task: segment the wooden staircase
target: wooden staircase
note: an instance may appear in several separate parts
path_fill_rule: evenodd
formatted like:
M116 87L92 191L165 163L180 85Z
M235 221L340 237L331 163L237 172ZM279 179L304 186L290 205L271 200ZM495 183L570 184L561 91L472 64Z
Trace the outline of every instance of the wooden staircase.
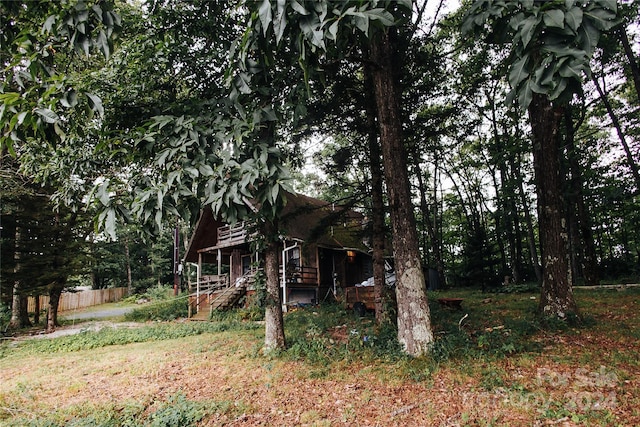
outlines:
M212 295L211 304L211 310L225 310L231 307L246 293L246 289L243 285L239 287L230 287L216 292Z
M190 320L200 320L204 321L209 320L212 310L225 310L231 308L245 293L247 289L243 286L240 287L232 287L226 288L213 292L208 299L208 302L204 302L200 304L199 311L190 318Z

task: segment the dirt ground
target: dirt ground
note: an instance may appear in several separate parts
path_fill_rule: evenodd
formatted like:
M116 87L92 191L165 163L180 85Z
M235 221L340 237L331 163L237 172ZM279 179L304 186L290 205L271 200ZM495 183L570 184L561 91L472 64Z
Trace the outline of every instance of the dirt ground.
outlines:
M398 366L389 366L389 376L380 365L345 363L342 371L339 360L330 372L301 362L273 360L251 356L251 347L260 344L248 335L240 341L232 334L213 334L165 342L137 344L56 356L38 357L16 364L0 359L0 406L25 408L35 414L47 409L72 408L77 405L100 405L109 402L122 410L133 401L146 405L152 410L152 403L181 393L191 400L207 402L212 411L201 425L214 426L368 426L554 425L567 426L582 425L581 420L587 413L602 418L602 425L640 425L638 410L640 384L638 375L621 377L603 365L586 363L579 368L567 368L566 364L553 361L554 356L526 355L500 362L499 366L486 366L486 372L500 373L492 385L486 384L482 368L473 367L480 375L471 375L464 366L442 367L419 381L397 376ZM584 336L565 343L573 351L588 346L610 346L604 337ZM637 343L628 343L630 351L640 351ZM32 366L30 373L24 371L24 366ZM37 395L37 409L32 399Z
M544 334L537 337L545 345L542 352L516 354L494 360L449 362L435 366L433 361L393 362L333 361L330 366L258 355L262 339L260 331L232 331L199 335L182 339L111 346L89 351L0 358L0 420L18 414L36 419L54 411L72 414L94 407L109 406L122 414L132 405L141 405L151 413L157 404L179 394L205 404L207 415L200 425L207 426L442 426L577 426L581 425L640 426L640 372L638 368L640 349L635 322L640 301L626 299L613 308L604 307L595 320L618 323L618 330L593 328L570 334ZM96 321L58 329L57 335L71 334L90 328L140 326L136 324ZM333 339L339 342L343 331L336 329ZM624 326L633 329L619 334Z

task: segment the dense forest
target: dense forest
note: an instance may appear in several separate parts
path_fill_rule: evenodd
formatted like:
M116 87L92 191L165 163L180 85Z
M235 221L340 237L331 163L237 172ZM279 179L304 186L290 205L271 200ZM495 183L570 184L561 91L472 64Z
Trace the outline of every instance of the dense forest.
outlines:
M2 247L1 302L16 309L28 294L55 294L72 285L145 287L171 281L172 229L180 223L186 237L202 206L209 206L226 221L255 220L262 233L268 298L266 346L283 346L277 272L268 267L277 255L278 217L289 189L358 209L369 217L378 278L383 255L393 252L398 278L396 289L399 339L410 354L421 354L432 339L425 289L428 277L440 287L472 286L486 291L524 285L541 288L541 313L561 317L578 310L570 292L573 286L637 281L640 264L639 168L640 150L640 15L636 3L606 0L533 2L419 0L387 1L213 1L151 0L144 2L66 0L56 4L46 1L2 1L0 112ZM248 211L243 199L259 200L260 212Z

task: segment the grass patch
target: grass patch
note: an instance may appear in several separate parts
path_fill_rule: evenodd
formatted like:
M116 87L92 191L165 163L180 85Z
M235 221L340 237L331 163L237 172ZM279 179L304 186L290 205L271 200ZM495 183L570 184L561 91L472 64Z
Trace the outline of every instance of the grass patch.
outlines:
M364 317L356 316L339 305L330 304L317 307L302 308L288 314L285 318L285 330L287 334L288 348L283 355L292 360L303 360L308 363L322 365L329 365L337 361L342 362L376 360L382 359L389 360L397 360L404 357L397 341L397 333L394 325L378 326L370 313Z
M42 339L25 341L18 345L22 351L28 354L35 354L64 353L95 349L115 345L178 339L205 333L217 333L232 330L244 330L257 328L256 324L220 322L216 323L198 322L189 322L187 323L165 323L133 328L105 328L98 331L84 331L78 334L51 339ZM0 351L0 357L9 353Z
M145 321L167 321L182 318L186 318L188 315L188 301L182 297L172 299L155 301L135 309L125 315L125 320L138 322Z
M170 396L165 400L154 400L145 404L140 404L136 402L114 403L101 405L86 405L74 406L53 412L44 417L37 417L33 414L14 417L4 425L14 427L125 427L186 427L195 426L212 410L228 410L233 406L223 402L206 402L189 400L181 393ZM2 411L0 411L0 421L2 418ZM10 412L9 408L3 409ZM16 413L21 413L16 408Z

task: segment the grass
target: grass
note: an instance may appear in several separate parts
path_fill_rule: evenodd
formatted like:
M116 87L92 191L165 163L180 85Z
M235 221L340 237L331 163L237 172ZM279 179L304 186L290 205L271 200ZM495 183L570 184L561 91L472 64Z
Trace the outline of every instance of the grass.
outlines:
M640 423L640 392L638 351L640 291L634 289L575 291L584 318L580 323L554 322L536 316L537 294L531 293L484 294L466 289L430 294L432 319L436 339L431 355L419 358L404 357L395 340L393 326L378 327L370 315L360 318L336 305L305 308L288 313L285 318L288 349L275 356L261 356L264 324L248 320L245 312L228 312L209 322L147 322L136 328L109 329L52 339L0 343L0 425L23 426L326 425L526 425L563 422L567 425L631 425ZM462 311L447 309L434 301L439 297L464 297Z

